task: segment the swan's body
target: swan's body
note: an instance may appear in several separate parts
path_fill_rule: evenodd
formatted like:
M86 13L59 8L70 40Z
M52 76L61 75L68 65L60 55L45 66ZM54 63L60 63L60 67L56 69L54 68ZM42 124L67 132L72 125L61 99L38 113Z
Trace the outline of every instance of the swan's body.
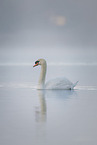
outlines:
M74 84L67 79L65 78L60 78L54 79L45 84L46 71L47 67L46 61L43 59L38 59L35 63L35 65L33 67L40 65L41 65L41 70L38 84L38 88L36 89L62 89L67 90L72 89L76 86L77 82Z

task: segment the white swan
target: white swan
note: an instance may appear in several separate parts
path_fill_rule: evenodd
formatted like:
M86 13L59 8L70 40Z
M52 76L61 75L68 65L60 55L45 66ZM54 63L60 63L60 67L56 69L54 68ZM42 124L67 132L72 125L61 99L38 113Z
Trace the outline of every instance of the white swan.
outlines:
M41 70L38 84L38 88L36 89L63 89L67 90L72 89L75 87L78 82L78 81L74 84L67 79L65 78L60 78L54 79L45 84L46 71L47 67L46 61L43 59L38 59L35 63L35 65L33 67L40 65L41 65Z

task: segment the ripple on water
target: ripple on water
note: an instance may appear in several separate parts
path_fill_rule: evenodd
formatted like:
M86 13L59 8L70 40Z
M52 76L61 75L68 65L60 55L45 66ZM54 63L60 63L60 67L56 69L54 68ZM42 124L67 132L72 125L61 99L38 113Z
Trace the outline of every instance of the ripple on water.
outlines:
M97 86L76 86L76 88L74 89L81 90L97 90Z

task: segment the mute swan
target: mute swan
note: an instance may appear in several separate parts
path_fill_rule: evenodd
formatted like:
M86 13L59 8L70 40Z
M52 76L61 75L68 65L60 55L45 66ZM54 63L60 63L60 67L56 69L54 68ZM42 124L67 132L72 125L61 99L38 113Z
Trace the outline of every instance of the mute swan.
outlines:
M40 65L41 65L41 70L38 84L38 88L36 89L62 89L67 90L72 89L77 85L78 81L74 84L67 79L65 78L63 78L59 79L61 78L54 79L45 84L46 71L47 67L46 61L43 59L38 59L35 63L35 65L33 67Z

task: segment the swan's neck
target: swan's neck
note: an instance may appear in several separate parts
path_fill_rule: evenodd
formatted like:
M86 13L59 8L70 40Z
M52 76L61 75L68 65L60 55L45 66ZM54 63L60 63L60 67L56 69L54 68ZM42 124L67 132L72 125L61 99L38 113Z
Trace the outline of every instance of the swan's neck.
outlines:
M46 61L45 63L41 65L41 70L38 84L38 89L44 89L45 85L46 70L47 68Z

